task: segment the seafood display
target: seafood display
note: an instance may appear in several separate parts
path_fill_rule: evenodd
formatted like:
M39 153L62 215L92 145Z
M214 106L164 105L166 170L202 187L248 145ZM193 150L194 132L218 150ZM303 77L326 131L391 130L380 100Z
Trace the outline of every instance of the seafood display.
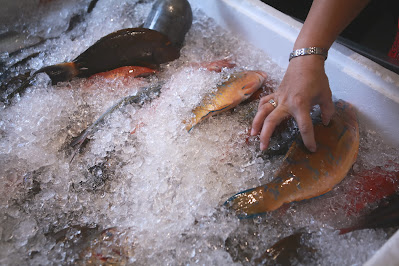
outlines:
M72 161L82 145L90 134L92 134L98 125L103 122L106 117L119 108L127 104L131 104L133 103L142 105L159 95L163 84L158 84L150 87L141 88L137 94L130 96L126 96L119 100L109 108L95 121L72 141L70 145L76 148L71 160ZM111 71L95 74L88 80L100 77L108 79L124 79L128 77L133 77L144 76L155 73L154 70L144 67L122 67ZM191 65L194 67L203 67L210 71L221 72L222 68L231 68L235 66L232 62L226 60L218 60L213 62L203 63L195 63ZM138 126L139 128L145 123L141 122ZM137 128L136 128L131 132L134 133ZM244 82L244 80L239 80Z
M159 94L161 89L161 84L151 87L142 88L138 94L130 96L126 96L118 101L113 105L107 109L104 113L77 137L72 141L70 145L76 149L72 157L71 162L79 150L81 146L85 141L89 135L93 133L97 126L104 121L104 119L108 116L114 111L124 105L134 103L139 104L139 103L143 104L144 103L153 97L155 97Z
M259 257L254 260L255 264L268 265L290 265L294 263L294 262L298 262L302 264L306 264L306 260L318 251L311 247L306 243L306 239L309 239L309 234L300 232L298 232L282 239L278 241L266 250L266 252Z
M96 237L92 241L88 241L86 248L81 252L79 262L85 265L127 265L129 261L129 258L133 256L134 252L134 244L125 231L114 228L108 228L103 231Z
M112 70L124 66L141 66L153 68L163 63L171 61L179 57L179 52L170 42L167 36L153 30L141 28L131 28L129 29L123 29L105 36L90 47L84 52L71 62L45 67L37 71L34 75L44 72L51 78L53 84L63 81L67 81L75 77L88 77L97 73Z
M119 30L104 37L99 40L71 62L45 67L35 72L35 74L45 72L51 79L53 84L63 81L67 81L75 77L88 77L97 73L109 71L124 66L141 66L155 68L164 63L177 59L180 55L179 49L183 43L185 35L191 26L192 20L191 8L188 2L184 0L172 0L170 1L160 1L156 2L147 20L144 24L143 28L131 28Z
M132 66L126 66L118 68L112 70L95 74L90 77L89 80L92 80L98 78L103 78L107 80L122 80L131 77L145 77L156 73L157 72L153 69L147 68L148 67Z
M348 185L348 189L344 192L349 204L343 208L348 216L359 214L367 208L377 203L385 198L390 197L399 192L399 164L391 162L383 166L384 167L379 166L357 173Z
M239 190L271 182L280 166L309 166L294 154L306 159L310 156L298 141L292 142L298 131L294 119L287 120L275 134L269 151L259 151L259 138L248 134L257 109L259 94L278 87L285 72L266 53L247 42L243 35L236 35L220 27L214 18L204 14L197 1L191 1L193 24L188 32L183 29L167 47L177 47L179 57L166 63L150 65L123 66L83 78L75 78L52 85L48 74L35 74L21 97L16 93L9 103L0 103L0 265L192 265L251 265L284 263L288 260L299 265L331 265L362 264L376 252L392 234L394 228L378 228L374 230L359 230L340 235L337 230L356 226L361 217L376 208L378 202L392 192L390 179L395 177L398 148L385 143L378 132L369 129L361 118L359 124L359 150L357 161L341 183L337 176L344 177L344 164L358 141L350 133L355 124L349 115L346 131L338 126L339 114L352 114L350 105L344 102L337 103L338 116L329 127L315 126L323 134L320 157L328 164L330 157L340 164L334 170L328 169L337 183L329 193L314 199L290 203L252 219L238 219L236 213L224 207L223 202ZM52 28L52 23L35 24L28 20L17 26L36 33L47 31L64 33L33 47L26 47L14 54L0 54L6 71L2 70L1 85L2 95L7 95L18 87L38 69L61 62L70 62L80 54L94 62L95 54L85 54L86 48L110 33L123 29L117 38L138 26L149 36L163 28L144 28L145 23L156 18L157 12L167 12L151 0L90 1L86 0L56 1L48 1L50 18L62 17L63 28ZM312 182L323 188L317 177L323 178L320 164L309 159L312 169L304 168L308 173L321 172L302 184L303 198L315 191ZM353 141L347 152L341 143L329 152L329 136L340 135L342 141ZM66 30L75 14L83 14L82 20L70 31ZM365 199L356 192L362 188L357 179L375 198ZM173 29L167 27L158 36L172 35ZM95 3L95 8L87 14L88 3ZM374 182L383 187L384 193L375 189ZM104 55L98 55L98 61L108 55L99 45ZM291 145L290 159L283 158ZM362 209L352 212L353 205ZM103 44L113 44L109 38ZM390 178L378 178L386 173ZM96 69L107 64L100 62ZM36 16L48 17L43 12Z
M269 183L261 186L238 193L229 199L225 204L235 210L240 217L247 217L275 210L286 203L308 199L321 195L329 191L343 179L355 161L358 153L359 143L359 130L356 113L353 107L348 103L341 100L336 103L336 113L328 126L324 126L320 123L315 125L315 137L318 148L315 153L309 153L302 143L298 141L294 142L286 155L282 164L274 175L274 179Z
M397 194L391 196L379 203L379 206L373 210L369 213L361 217L359 221L350 227L346 228L340 229L340 234L345 234L356 230L367 229L383 228L394 227L399 227L399 195Z
M183 44L186 34L189 30L191 26L192 22L192 12L190 4L187 0L157 0L154 4L152 9L146 20L143 25L143 28L146 28L154 30L168 36L169 39L174 47L180 48Z
M219 86L215 92L210 95L207 95L202 101L199 106L192 111L194 117L187 123L186 127L187 131L191 131L193 127L205 119L222 112L232 109L242 102L251 97L251 95L260 89L265 83L267 76L266 72L258 71L247 71L234 74L225 82Z
M186 0L171 0L167 1L159 1L155 3L152 10L143 27L137 28L127 28L114 32L103 37L72 61L44 67L34 72L31 77L6 97L9 99L25 90L31 83L33 78L40 73L46 73L50 78L53 85L63 81L68 81L75 77L86 78L98 73L112 70L126 66L139 66L151 68L157 68L161 64L175 60L180 57L180 49L183 43L185 35L191 27L192 19L192 13L190 5Z

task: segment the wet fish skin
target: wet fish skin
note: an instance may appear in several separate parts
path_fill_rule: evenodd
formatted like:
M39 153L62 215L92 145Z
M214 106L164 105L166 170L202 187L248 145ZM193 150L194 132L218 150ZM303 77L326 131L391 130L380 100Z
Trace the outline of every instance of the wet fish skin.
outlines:
M104 72L124 66L139 66L155 68L161 64L177 59L180 55L180 51L172 45L167 36L153 30L141 28L127 28L112 33L104 37L99 40L71 62L64 63L45 67L37 71L34 75L45 72L51 78L53 85L63 81L68 81L74 77L78 77L85 78L100 72Z
M233 208L240 218L247 218L277 209L286 203L308 199L321 195L329 191L344 178L356 159L359 146L359 130L356 113L353 106L342 100L335 103L336 112L328 126L325 126L319 123L314 126L316 142L318 147L316 152L312 153L308 151L301 141L295 141L290 148L285 157L278 171L274 174L274 178L270 183L238 193L226 201L224 205Z
M267 249L263 255L255 259L254 261L256 265L291 265L293 261L298 261L306 264L304 260L310 260L317 250L309 246L306 242L311 237L311 233L298 232L281 239Z
M366 215L362 217L362 219L354 225L350 227L340 229L340 234L345 234L357 230L365 229L386 228L397 226L399 226L399 194L394 194L387 199L383 200L378 207Z
M375 204L383 199L391 196L399 192L399 164L390 160L384 167L377 166L371 169L364 170L354 175L352 179L347 185L348 186L345 192L345 196L348 200L348 204L344 207L347 216L357 215L372 204Z
M91 80L100 77L104 78L108 80L113 80L126 78L131 77L131 78L138 77L146 77L150 75L154 74L158 71L146 67L134 66L125 66L123 67L122 67L105 72L101 72L90 76L88 80Z
M94 238L86 243L86 248L81 251L79 255L79 264L86 265L129 265L129 260L134 256L135 252L135 246L133 240L134 237L130 235L126 229L114 227L105 229L101 232Z
M43 42L43 38L39 36L34 36L28 33L24 32L9 31L4 33L0 34L0 53L6 53L11 54L25 48L31 47L40 43Z
M218 87L216 92L205 97L201 102L192 112L194 116L187 124L186 127L187 131L191 131L193 127L205 119L216 114L226 111L235 107L239 104L247 99L264 85L268 75L262 71L244 71L232 75L229 79Z
M192 12L190 4L187 0L159 0L154 3L149 15L144 23L143 28L155 30L169 37L170 40L175 47L180 48L182 47L186 34L189 30L192 24Z
M89 136L94 133L98 126L103 122L106 117L114 112L114 111L127 104L135 103L138 104L145 102L159 95L161 90L162 84L156 84L156 85L143 88L135 95L130 95L122 98L110 107L96 120L87 128L80 133L70 144L75 150L70 161L71 162L79 151L80 148Z

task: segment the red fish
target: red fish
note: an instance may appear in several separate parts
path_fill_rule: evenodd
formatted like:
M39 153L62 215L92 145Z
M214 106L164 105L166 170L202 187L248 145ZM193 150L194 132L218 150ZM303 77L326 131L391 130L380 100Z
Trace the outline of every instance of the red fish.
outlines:
M210 62L202 63L192 63L191 66L194 67L205 68L210 71L219 72L221 72L223 68L232 68L236 66L236 65L226 58L227 59L218 60Z
M129 78L140 77L146 77L150 75L155 74L157 71L153 69L145 67L135 66L123 66L125 67L121 67L105 72L101 72L93 75L88 79L94 79L100 77L104 78L108 80L112 80Z
M130 235L129 236L128 231L117 228L108 228L101 232L98 236L88 243L88 247L81 252L80 257L81 260L84 265L127 265L131 257L134 256L135 251L135 247Z
M376 167L372 169L363 171L355 175L352 182L348 183L349 190L345 193L350 202L345 208L347 212L348 216L359 213L366 207L371 204L379 201L384 198L393 194L399 190L399 164L393 162L383 167ZM390 169L392 170L385 170Z
M380 206L379 206L368 214L362 217L361 220L356 223L352 226L347 228L340 229L340 234L344 234L352 231L364 229L369 228L385 228L397 226L399 225L399 195L393 195L384 201L380 203Z

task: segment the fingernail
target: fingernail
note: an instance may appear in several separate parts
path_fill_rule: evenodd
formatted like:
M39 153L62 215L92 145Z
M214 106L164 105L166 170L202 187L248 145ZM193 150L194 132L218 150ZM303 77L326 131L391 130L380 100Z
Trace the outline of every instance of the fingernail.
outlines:
M256 134L256 133L255 129L252 128L251 131L251 136L257 135Z
M310 146L309 149L311 152L316 152L316 146Z
M331 120L324 120L323 118L323 124L324 126L328 126L330 121Z
M267 146L265 144L261 143L260 144L260 149L263 150L261 151L266 150Z

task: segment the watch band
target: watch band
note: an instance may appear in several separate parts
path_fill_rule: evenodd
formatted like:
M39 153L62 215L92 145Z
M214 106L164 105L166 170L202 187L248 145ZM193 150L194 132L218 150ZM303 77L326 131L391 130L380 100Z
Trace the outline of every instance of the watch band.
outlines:
M290 61L294 58L299 56L310 55L320 55L325 57L325 61L327 59L328 55L328 49L317 47L309 47L307 48L303 48L295 50L294 51L290 53L289 60Z

